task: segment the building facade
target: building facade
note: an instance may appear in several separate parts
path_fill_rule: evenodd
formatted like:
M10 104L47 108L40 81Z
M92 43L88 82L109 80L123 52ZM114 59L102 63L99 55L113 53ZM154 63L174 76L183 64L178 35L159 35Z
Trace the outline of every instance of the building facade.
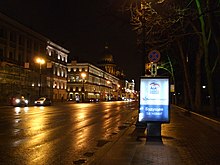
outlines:
M69 51L56 44L52 42L47 38L10 18L0 13L0 88L1 92L0 99L0 104L6 104L10 103L10 98L17 95L23 95L29 98L30 101L32 101L41 95L47 96L54 100L58 100L62 98L67 96L66 92L67 82L66 77L67 79L67 59ZM46 62L41 64L36 62L36 58L40 58Z
M120 94L120 83L118 78L89 63L77 63L77 61L71 61L73 62L67 64L68 72L67 86L68 86L67 90L68 94L68 100L79 101L88 101L91 99L97 99L101 101L113 100L117 100L121 97Z
M138 98L138 94L136 90L135 92L135 84L134 80L131 80L130 82L126 80L125 83L124 89L125 91L125 99L128 100L137 100Z
M46 79L47 87L50 89L52 89L52 96L49 98L51 98L55 101L59 101L66 100L67 98L67 62L69 51L58 45L50 41L48 41L47 44L47 49L46 47L48 60L47 62L46 71L47 74Z

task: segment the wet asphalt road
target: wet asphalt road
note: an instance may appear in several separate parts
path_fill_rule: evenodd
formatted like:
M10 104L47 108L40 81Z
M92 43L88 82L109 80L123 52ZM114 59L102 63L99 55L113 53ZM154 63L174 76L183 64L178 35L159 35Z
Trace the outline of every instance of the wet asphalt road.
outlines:
M33 106L27 107L0 107L0 164L28 165L39 164L82 164L88 162L92 157L96 156L100 149L104 147L109 142L115 140L123 129L134 121L137 114L137 109L138 103L132 102L102 102L98 103L62 103L45 107L37 107Z

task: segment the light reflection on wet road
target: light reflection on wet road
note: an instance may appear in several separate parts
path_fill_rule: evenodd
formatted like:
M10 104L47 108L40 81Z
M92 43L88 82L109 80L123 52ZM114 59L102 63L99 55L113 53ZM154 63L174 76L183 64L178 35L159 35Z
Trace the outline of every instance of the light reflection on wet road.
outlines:
M83 159L83 160L87 161L86 154L85 153L89 152L93 153L97 152L97 142L113 141L112 137L117 135L120 131L119 127L132 119L132 116L137 115L137 103L133 102L102 102L97 104L81 103L78 104L74 103L70 103L58 104L53 106L43 107L0 107L0 164L69 164L73 164L79 160Z

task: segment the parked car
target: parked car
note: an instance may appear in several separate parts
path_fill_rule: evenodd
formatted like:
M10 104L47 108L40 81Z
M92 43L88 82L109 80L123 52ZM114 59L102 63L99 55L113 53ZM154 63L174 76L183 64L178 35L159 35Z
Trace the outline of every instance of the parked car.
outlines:
M14 96L16 97L12 97L11 102L12 105L15 106L27 106L28 104L28 100L23 96Z
M39 98L36 100L35 100L34 104L37 106L49 106L53 103L52 102L49 98L45 97L41 97Z
M90 97L89 102L99 102L99 99L97 98L91 98Z

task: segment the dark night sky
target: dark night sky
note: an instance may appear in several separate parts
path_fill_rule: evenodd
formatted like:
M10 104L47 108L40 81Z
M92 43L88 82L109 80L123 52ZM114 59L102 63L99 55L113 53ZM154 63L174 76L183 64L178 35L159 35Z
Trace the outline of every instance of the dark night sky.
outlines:
M109 48L112 53L115 62L120 68L124 70L128 80L135 79L136 84L141 73L141 57L138 56L136 42L136 38L135 34L132 30L129 21L130 17L121 17L122 13L119 13L120 6L117 6L121 0L46 0L0 0L0 11L3 13L47 37L56 43L71 51L70 58L77 57L82 60L86 60L89 62L96 63L102 56L105 44L108 43ZM116 17L111 14L120 15L120 17Z

